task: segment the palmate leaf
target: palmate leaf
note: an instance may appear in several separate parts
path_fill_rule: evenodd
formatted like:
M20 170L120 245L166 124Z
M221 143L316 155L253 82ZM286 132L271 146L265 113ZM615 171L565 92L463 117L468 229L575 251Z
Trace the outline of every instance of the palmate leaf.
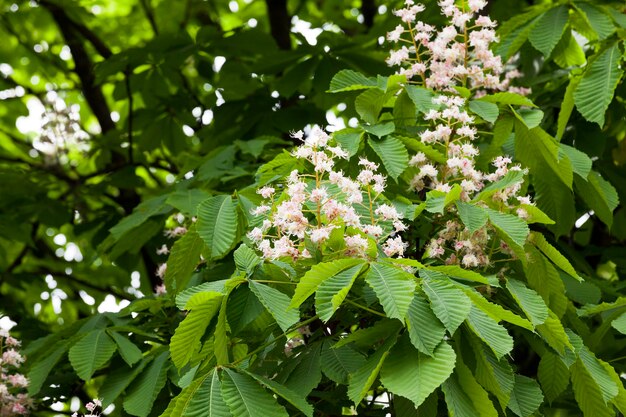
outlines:
M454 416L461 417L481 416L482 417L498 417L498 413L490 399L487 392L477 382L469 368L457 357L457 360L454 374L442 386L446 398L449 414Z
M615 31L615 27L609 14L602 9L585 1L578 1L573 4L577 9L581 10L586 22L588 22L592 29L600 40L606 39Z
M549 315L543 324L537 326L536 329L549 346L561 354L565 354L566 349L572 350L573 348L561 321L552 311L549 311Z
M472 204L461 201L457 201L456 204L457 210L461 219L461 220L468 230L468 231L472 233L480 229L487 223L488 218L483 208Z
M537 373L538 379L547 398L550 403L554 401L565 390L569 384L569 380L570 374L567 365L555 354L548 350L546 350L540 360Z
M580 76L576 76L571 78L569 83L566 89L563 100L561 104L557 124L557 130L556 139L560 141L562 139L568 124L571 115L575 106L574 98L574 94L580 82L581 78Z
M363 121L372 125L377 124L379 119L379 115L388 98L384 91L377 88L367 90L358 95L355 101L355 109Z
M589 207L593 209L595 213L600 219L604 223L609 227L612 227L613 219L613 212L617 207L619 203L619 198L617 192L614 187L599 174L595 171L591 171L587 178L587 182L579 178L575 178L575 183L578 193Z
M372 287L388 317L404 320L410 304L413 298L416 283L413 275L399 268L392 265L381 263L372 263L368 272L365 278L366 282Z
M218 370L212 370L202 377L195 380L170 402L169 412L162 414L161 417L172 417L176 416L187 417L231 417L230 411L222 396L221 389L221 384Z
M532 232L532 242L548 259L565 272L579 281L582 281L582 279L567 259L555 248L549 243L541 233L537 232Z
M118 347L112 338L108 335L104 329L97 329L89 332L70 348L69 353L69 359L72 366L80 378L86 381L90 379L94 372L105 364L112 356Z
M230 410L233 416L244 417L265 417L269 416L284 417L289 417L283 406L279 405L275 398L264 390L256 381L249 376L238 373L233 370L226 368L222 374L222 383L221 387L222 395Z
M499 109L496 104L485 101L474 100L469 102L469 107L471 111L481 117L482 119L491 123L495 123L499 115Z
M284 399L303 413L306 417L312 417L313 413L313 408L303 397L284 386L274 381L259 375L251 373L243 369L239 372L241 372L251 377L280 397Z
M487 278L476 272L468 269L465 269L457 265L439 265L437 266L430 266L426 269L430 270L440 272L450 277L467 281L485 284L489 284L489 280Z
M28 373L29 386L28 387L28 392L30 396L37 394L41 389L50 372L62 357L66 354L68 347L68 343L61 342L45 356L32 365Z
M360 264L348 269L343 273L337 274L322 282L315 294L315 301L316 311L322 321L327 322L343 302L348 294L354 282L359 275L363 268L364 264Z
M191 276L200 260L200 256L204 247L204 242L193 228L174 243L169 257L167 263L167 268L165 272L165 282L168 293L175 294L186 287Z
M535 380L521 375L515 375L515 383L508 406L508 408L520 417L529 417L535 413L543 401L543 395L539 386Z
M392 336L387 338L384 342L367 360L364 365L349 376L348 396L357 406L367 394L378 375L382 366L389 354L391 349L396 342L397 336L397 332Z
M393 136L388 136L380 140L371 139L367 142L381 160L389 176L395 180L407 169L409 160L407 150L401 140Z
M575 398L583 413L584 417L614 417L615 413L607 406L603 398L602 393L594 380L589 373L580 359L577 359L570 368L571 376L571 380Z
M185 318L180 322L171 339L170 345L170 349L172 361L177 368L180 369L187 364L200 349L200 342L208 325L219 309L222 303L222 294L215 292L203 292L195 295L191 298L187 304L187 308L191 310Z
M362 354L353 349L349 346L344 346L336 348L327 342L323 346L321 356L321 368L324 374L330 379L340 384L348 384L349 375L359 369L365 364L366 360Z
M614 92L624 71L620 69L621 50L616 42L612 46L602 52L588 67L574 94L574 99L577 109L588 121L597 123L600 127L604 127L605 117L605 113L613 98Z
M548 10L539 20L534 26L529 35L529 39L532 45L546 57L550 56L554 48L558 43L562 36L568 21L568 7L561 5Z
M375 78L367 77L362 74L355 71L346 69L338 72L331 80L330 85L329 92L335 93L340 92L367 89L377 87L377 81Z
M568 302L565 296L565 287L559 273L549 260L536 249L528 244L526 250L529 256L529 261L525 266L524 271L527 278L528 286L537 292L552 311L559 317L564 313Z
M492 350L498 359L507 354L513 349L513 340L505 328L499 325L498 322L473 305L467 319L468 324L474 333L482 339Z
M510 239L515 244L523 248L523 246L529 233L529 229L527 225L523 220L516 216L499 212L488 208L485 208L487 214L490 222L498 231Z
M432 357L419 352L413 346L406 335L400 338L383 365L381 371L381 383L391 392L409 399L413 402L416 407L422 404L426 398L450 376L455 366L456 356L453 349L444 341L437 348Z
M422 287L427 296L430 301L433 312L452 335L460 325L468 316L472 305L468 297L458 288L451 283L450 280L438 279L424 279L422 282Z
M479 292L474 289L466 288L468 289L464 289L465 294L470 298L475 307L481 310L490 317L496 321L505 321L528 330L533 331L534 327L531 322L504 308L498 304L490 302L486 299Z
M585 368L600 389L603 398L605 402L608 402L617 396L619 391L617 386L611 377L610 373L602 366L602 364L587 347L583 346L578 352L579 356L578 360L582 363Z
M334 346L335 349L354 342L357 346L368 347L372 345L385 340L393 335L398 333L402 328L402 324L399 320L385 318L376 322L369 327L357 330L339 340Z
M238 226L238 215L236 207L231 197L226 195L219 195L206 200L198 206L198 212L197 233L204 241L208 249L209 255L211 259L219 259L223 257L232 249L236 242Z
M553 58L556 63L563 68L567 68L575 66L581 66L586 63L586 59L584 51L572 33L571 29L567 26L563 36L553 51Z
M411 343L421 352L433 357L435 348L439 345L445 335L445 328L434 314L428 302L421 293L416 293L409 307L406 319L408 331Z
M544 323L548 316L549 315L548 308L542 298L534 291L526 287L522 282L512 279L508 279L506 286L510 293L532 323L536 326Z
M294 308L298 307L310 296L317 290L321 283L340 273L353 274L359 272L361 267L364 263L362 260L354 259L341 259L339 260L317 264L304 274L297 286L289 307ZM358 268L352 268L358 265Z
M124 367L116 367L107 375L104 382L98 391L98 395L102 400L103 407L105 408L116 400L130 385L150 361L150 359L144 359L132 368Z
M572 165L573 172L583 178L587 178L592 168L593 162L589 156L585 153L571 146L561 143L559 145L559 152L565 154L569 159Z
M142 373L133 384L132 389L125 398L123 405L125 411L134 416L145 417L149 414L159 393L164 386L167 380L167 373L170 367L169 358L169 352L166 351L159 354Z
M286 331L299 320L299 314L298 310L288 308L291 299L285 294L276 289L270 287L266 285L260 284L253 281L249 281L250 290L256 295L258 299L274 318L282 330Z
M118 350L120 355L127 364L132 367L135 363L142 359L142 352L134 343L130 341L127 337L123 336L116 332L110 331L109 334L114 340L117 345Z
M282 372L277 380L292 391L304 397L308 395L320 382L322 378L321 355L322 345L321 341L310 345L309 344L306 350L299 352L298 356L292 360L292 363L286 363L284 367L285 372Z
M475 376L479 383L486 389L495 395L499 402L502 408L505 408L509 401L515 383L513 370L506 359L498 360L495 356L476 336L471 336L470 343L475 357L476 369Z

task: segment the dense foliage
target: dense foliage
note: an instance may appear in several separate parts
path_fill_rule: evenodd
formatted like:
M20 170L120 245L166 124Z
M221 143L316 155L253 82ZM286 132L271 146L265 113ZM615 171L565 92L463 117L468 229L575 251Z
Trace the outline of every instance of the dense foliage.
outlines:
M294 415L433 416L563 415L606 416L626 413L626 392L620 377L626 370L626 295L622 282L626 267L626 148L625 89L626 11L622 2L573 0L538 2L494 0L424 1L425 8L412 2L340 1L95 1L38 0L1 4L0 87L0 311L18 324L10 332L23 341L24 364L15 338L0 332L2 414L18 400L36 415L76 412L76 396L91 414L99 406L117 416L281 416ZM28 398L21 395L26 381L14 375L18 368L28 376Z

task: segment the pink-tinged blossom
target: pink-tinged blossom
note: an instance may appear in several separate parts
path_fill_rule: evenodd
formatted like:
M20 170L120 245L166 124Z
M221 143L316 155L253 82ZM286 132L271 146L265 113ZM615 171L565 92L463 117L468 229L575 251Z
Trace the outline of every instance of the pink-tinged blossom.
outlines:
M363 232L377 238L382 236L383 234L383 228L377 225L366 225L362 227Z
M403 26L402 25L398 25L395 29L387 34L387 40L391 42L396 42L400 40L402 35L403 34L405 30Z
M271 209L271 207L267 205L260 205L251 210L251 214L255 215L256 216L261 215L270 211Z
M423 152L419 152L411 158L408 165L416 167L426 162L427 160L426 156Z
M476 255L472 254L466 254L463 258L461 262L462 262L463 266L468 267L476 267L480 265L480 263Z
M401 237L397 237L393 238L389 238L383 245L383 251L386 255L390 257L396 255L400 257L404 256L404 252L408 246L408 244L402 241Z
M356 235L352 236L345 236L346 250L348 255L361 257L365 255L368 248L368 240L360 235Z
M159 255L165 255L169 254L169 249L167 245L163 244L161 247L156 250L156 254Z
M468 5L471 11L475 13L479 12L481 10L487 5L487 1L485 0L468 0Z
M406 46L402 46L402 48L397 50L391 51L390 55L385 62L390 66L396 66L400 65L405 61L409 59L409 50Z
M329 239L330 235L330 234L334 228L333 226L327 226L329 227L325 227L311 230L310 233L310 238L313 243L317 244L325 241Z
M167 268L167 264L165 263L161 263L157 268L155 275L161 279L165 279L164 278Z
M407 5L407 8L394 11L393 13L397 16L401 18L403 22L408 23L412 23L415 19L417 14L423 11L425 8L422 4L418 4L416 5Z
M384 220L389 220L394 221L398 220L402 217L400 213L396 210L396 208L388 204L383 204L376 208L377 209L373 212Z
M424 164L420 169L420 173L418 174L422 177L425 177L436 178L438 174L438 170L431 164Z
M313 202L317 203L321 203L328 198L328 193L326 188L315 188L315 189L311 191L310 197L309 199Z
M275 188L269 186L265 186L257 190L257 194L261 195L263 198L268 199L266 198L271 198L275 192Z

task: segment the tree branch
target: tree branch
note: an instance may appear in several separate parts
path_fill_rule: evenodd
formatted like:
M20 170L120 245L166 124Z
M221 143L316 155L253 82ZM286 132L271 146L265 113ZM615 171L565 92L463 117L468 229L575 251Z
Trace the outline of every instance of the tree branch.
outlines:
M140 0L140 3L155 35L159 35L159 30L153 13L148 2L150 0Z
M288 12L287 7L287 0L265 0L267 9L267 13L270 21L271 34L280 49L287 50L291 50L291 39L290 35L291 31L291 17Z
M376 0L362 0L361 11L361 15L362 13L364 19L363 24L367 27L368 31L373 25L375 16L377 11Z
M48 9L60 30L72 54L75 66L74 71L80 79L84 96L86 100L99 122L102 132L106 133L115 129L115 124L111 118L111 112L100 88L95 83L95 76L93 72L93 64L79 36L80 33L75 24L69 17L63 9L45 1L40 3Z

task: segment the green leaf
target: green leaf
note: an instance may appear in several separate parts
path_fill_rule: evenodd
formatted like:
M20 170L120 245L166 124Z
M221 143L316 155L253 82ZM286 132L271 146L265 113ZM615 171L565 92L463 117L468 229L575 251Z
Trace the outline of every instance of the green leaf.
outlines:
M187 304L190 299L196 294L203 292L212 292L225 293L225 285L228 281L233 282L231 278L227 280L223 280L208 282L189 288L179 293L176 297L176 306L182 310L187 309ZM245 282L244 278L239 278L240 282Z
M379 115L388 98L384 92L379 89L369 89L358 95L355 101L355 109L363 121L373 125L378 123L379 119Z
M135 363L141 360L143 356L141 350L125 336L123 336L116 332L109 332L110 335L114 340L117 345L120 355L127 364L132 367Z
M227 305L227 299L224 298L221 304L216 325L213 345L214 353L218 365L226 364L230 362L229 353L229 346L231 345L227 334L228 328L226 309Z
M519 375L515 375L515 383L508 406L508 408L520 417L528 417L532 415L536 412L543 401L543 395L541 389L536 381L527 377Z
M430 301L432 309L434 313L444 325L449 332L453 334L463 321L468 317L472 305L468 297L448 280L438 279L423 279L422 283L422 287L427 296Z
M249 281L250 290L256 295L258 299L274 318L282 330L286 331L299 321L299 311L294 309L288 309L291 300L287 295L269 286L257 283L253 281Z
M256 381L249 376L238 373L233 370L226 368L222 374L222 396L229 407L232 415L240 417L266 417L270 416L283 417L289 417L284 407L278 404L275 398L264 390Z
M580 82L581 78L580 76L573 76L570 80L565 92L563 100L561 104L557 124L557 130L556 139L560 141L562 139L565 132L571 115L575 106L574 98L574 94Z
M526 223L518 217L513 215L502 213L488 208L484 208L489 218L490 223L501 233L507 237L515 244L521 247L523 247L529 233L529 229Z
M395 126L393 122L383 122L372 125L368 125L362 126L365 131L379 138L389 135L395 131Z
M329 92L335 93L345 91L349 91L373 88L377 87L377 81L375 78L367 77L362 74L355 71L346 69L338 72L331 80L330 85Z
M167 380L167 373L170 367L169 358L169 353L166 351L158 355L147 368L142 373L138 378L136 382L133 382L133 387L124 400L123 405L125 411L132 415L142 417L147 417L150 412L159 393L164 386Z
M168 293L175 294L186 287L190 279L200 260L200 256L204 246L204 242L195 230L191 229L184 235L174 243L168 261L164 279Z
M385 318L374 323L372 326L357 330L340 339L332 348L338 348L354 342L357 346L368 347L379 342L387 339L393 335L398 333L403 327L400 321L393 319L387 319Z
M476 363L476 370L475 374L476 378L480 384L495 395L503 409L509 402L514 385L514 375L510 365L506 359L498 360L491 351L474 336L470 340L474 352Z
M592 168L592 160L585 153L580 151L575 148L561 143L559 144L560 152L564 153L569 159L572 165L573 172L577 174L583 178L587 178Z
M537 326L536 330L543 338L549 346L562 355L564 354L566 349L572 350L573 348L561 321L555 316L553 312L549 312L549 316L543 324Z
M611 183L603 179L601 175L594 171L591 171L586 181L579 178L575 178L575 185L578 193L589 207L593 209L595 214L610 228L613 223L613 212L619 204L619 198L617 192Z
M531 237L532 243L549 259L557 266L569 275L579 281L583 280L577 273L570 263L560 252L549 243L541 233L537 232L532 232Z
M556 223L545 213L535 206L531 205L521 204L520 208L524 209L529 216L525 219L528 224L539 223L552 225Z
M548 401L551 403L556 400L559 395L564 392L569 384L569 370L565 363L555 354L548 350L546 350L543 354L539 363L537 374L539 381Z
M32 364L28 373L28 378L29 382L28 391L29 395L34 396L40 391L50 372L65 354L68 348L68 344L60 342L54 349L50 349L49 353Z
M318 386L322 378L321 354L322 346L321 341L310 345L309 344L307 349L299 353L295 360L295 367L289 364L285 365L289 373L280 381L287 387L294 392L304 397L308 395L314 388Z
M105 364L112 356L118 347L104 329L97 329L89 332L76 343L69 351L69 359L74 369L80 378L87 381L91 378L94 372Z
M110 229L110 232L116 241L128 232L144 223L151 217L168 213L173 209L165 203L167 196L167 194L161 196L149 199L144 201L133 210L133 213L123 219L116 225Z
M520 109L516 110L511 108L516 118L525 125L528 129L532 129L538 127L543 119L544 115L543 111L538 109Z
M416 139L403 136L399 136L399 138L404 144L407 148L413 151L418 152L422 152L432 161L444 164L446 163L447 159L445 155L434 148Z
M436 190L432 190L427 193L426 208L427 212L443 214L446 207L455 202L459 200L462 192L461 188L458 184L454 184L449 192L445 192Z
M336 348L326 341L322 349L321 356L321 369L328 378L339 384L347 384L349 379L349 375L364 366L366 360L362 354L348 346L344 346Z
M615 413L607 407L600 390L598 386L585 367L580 359L577 359L570 368L572 385L575 398L585 417L614 417Z
M333 137L337 143L339 145L348 152L350 158L351 157L357 154L360 146L363 139L364 134L362 130L359 130L348 128L340 130L334 133Z
M584 16L600 40L608 38L611 34L615 32L615 26L609 14L599 7L584 1L578 1L573 4L584 14Z
M589 121L597 123L602 128L605 122L605 113L613 98L614 92L624 71L620 69L621 52L616 42L612 46L600 53L594 61L590 63L580 83L574 93L574 98L577 110Z
M315 299L316 311L322 321L327 322L344 301L350 290L354 282L361 272L363 268L364 264L359 264L322 282L315 294Z
M194 189L182 190L178 190L169 194L167 198L166 203L172 206L186 215L191 216L197 216L197 206L203 201L211 197L211 194L201 189L193 188Z
M364 262L358 259L340 259L334 261L318 264L312 267L300 280L296 288L289 307L294 308L298 307L310 296L317 291L318 287L325 281L341 273L352 274L359 272ZM359 266L357 272L357 268L352 267Z
M388 136L381 140L369 140L368 143L381 160L388 174L395 180L407 169L409 160L406 148L402 142L397 138L392 136Z
M220 308L222 301L223 295L216 292L203 292L197 294L190 298L186 307L191 310L184 319L180 322L171 339L170 345L170 349L172 361L179 370L188 363L200 350L200 343L207 327Z
M251 377L273 392L276 395L284 399L303 413L307 417L313 417L313 408L303 397L284 386L272 380L266 378L260 375L254 374L249 372L244 369L241 369L242 372Z
M616 330L622 334L626 334L626 313L623 313L617 318L611 322L611 326Z
M132 368L122 367L116 367L109 373L98 391L99 398L102 398L103 408L105 408L116 400L130 385L143 370L150 360L144 359L136 366Z
M236 242L238 225L238 216L235 204L230 196L224 195L221 195L211 198L203 202L198 208L198 215L197 230L198 234L204 241L207 246L210 259L219 259L225 256L234 246Z
M385 312L389 318L396 318L403 321L413 297L413 293L415 289L415 277L407 272L397 267L388 264L380 263L372 263L368 272L365 278L366 282L372 287L378 298Z
M444 338L446 329L434 314L428 302L420 293L416 293L409 307L406 319L408 331L411 343L421 352L430 356L434 356L434 350Z
M238 270L245 272L248 276L252 274L257 267L263 263L263 259L257 255L255 251L250 248L245 244L241 244L238 249L234 251L234 260Z
M626 305L626 297L618 297L616 301L612 302L605 302L596 305L592 304L586 305L580 308L577 314L581 317L586 317L615 309L623 309Z
M392 393L410 399L416 407L420 406L432 392L448 379L454 369L456 357L453 349L445 342L441 343L437 348L432 357L424 354L416 350L405 335L397 343L384 363L381 370L381 383Z
M511 170L503 177L499 180L490 184L481 191L474 199L476 201L481 200L485 200L493 196L496 192L507 188L520 183L524 182L524 172L520 170Z
M488 396L487 392L481 387L465 364L458 357L455 372L442 386L445 396L448 409L449 415L461 417L481 416L490 417L497 417L498 413Z
M484 341L492 350L498 359L507 354L513 349L513 340L505 328L498 324L496 320L493 319L485 313L472 305L471 310L467 319L468 324L472 331Z
M348 396L357 406L365 396L376 379L380 370L389 354L392 347L396 342L397 332L392 337L388 337L384 342L367 360L363 366L349 376Z
M483 208L476 206L472 204L461 201L457 201L456 206L458 211L459 217L470 233L473 233L482 228L486 223L488 219L487 215Z
M568 21L568 8L563 5L551 9L542 15L538 22L534 26L530 33L529 38L531 44L545 56L548 57L561 38Z
M567 28L565 31L563 36L553 51L553 58L556 63L563 68L575 67L582 66L586 63L586 59L584 51L572 33L571 29Z
M499 115L499 109L497 104L488 102L488 101L473 100L469 102L469 107L471 111L481 117L482 119L491 123L495 123Z
M502 320L526 329L532 331L535 329L531 322L517 315L511 311L504 308L498 304L492 303L488 301L479 293L474 289L469 289L469 288L464 291L470 298L474 304L474 306L478 308L494 320L498 322Z
M610 373L602 365L602 364L587 347L583 346L583 348L578 351L579 355L578 361L579 360L600 389L603 398L606 403L618 395L618 387L611 377Z
M487 278L476 272L468 269L465 269L457 265L442 265L438 266L430 266L426 269L439 272L451 277L468 281L472 282L476 282L485 284L489 284L489 280Z
M548 309L543 300L536 292L528 288L520 281L512 279L508 279L506 284L507 288L515 300L522 309L526 315L532 322L536 326L544 323L549 314Z
M534 103L530 99L526 97L516 93L504 92L500 92L494 94L486 95L478 99L478 101L483 101L491 103L495 103L503 105L512 105L521 106L536 107Z
M197 380L180 394L185 393L187 399L183 401L178 401L176 407L173 412L173 416L198 417L210 416L211 417L230 417L231 414L221 392L221 382L219 378L219 374L217 370L211 370L207 375L202 378Z
M406 85L405 88L406 92L415 105L417 110L422 113L427 113L428 111L437 107L433 102L434 94L431 90L422 87L418 87L413 85Z

